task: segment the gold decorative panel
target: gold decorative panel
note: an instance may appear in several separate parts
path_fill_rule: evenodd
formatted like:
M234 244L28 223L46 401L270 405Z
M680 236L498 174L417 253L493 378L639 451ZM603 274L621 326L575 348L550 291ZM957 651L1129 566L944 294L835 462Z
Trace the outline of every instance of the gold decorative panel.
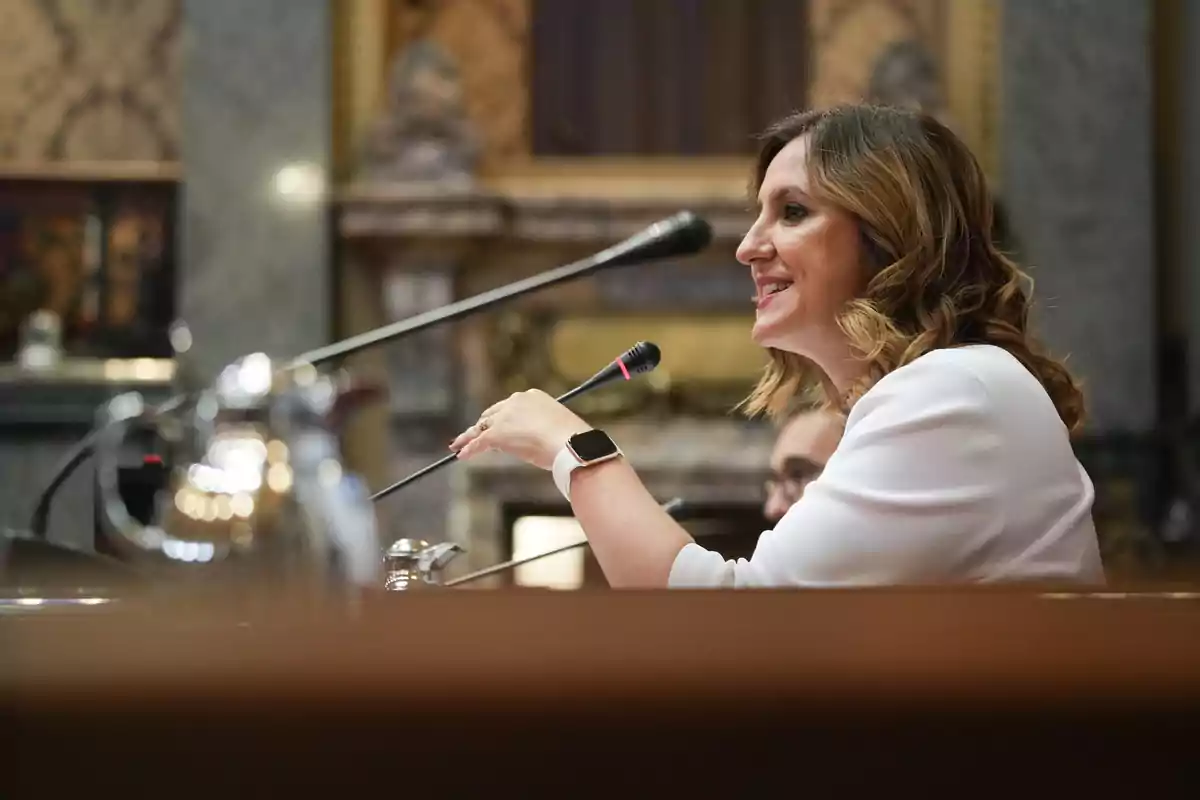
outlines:
M613 417L633 413L653 416L662 412L695 416L725 416L749 393L766 363L767 353L751 341L752 315L731 313L680 314L646 313L611 315L593 311L568 315L511 312L493 319L487 327L485 350L489 380L480 408L510 393L536 387L556 396L582 383L641 340L657 344L663 356L658 368L626 385L589 393L572 401L572 406L582 413Z
M750 339L753 320L750 315L664 317L664 315L638 316L573 317L559 321L552 328L549 339L550 360L559 376L575 383L583 381L637 342L645 340L655 343L662 352L662 363L648 379L657 384L679 382L715 384L747 384L756 380L766 362L765 351Z
M0 71L0 161L11 163L145 161L173 161L178 157L179 129L178 53L181 16L179 0L127 0L123 2L6 0L0 3L0 50L4 55L4 69Z
M560 319L549 326L538 347L527 348L519 373L502 376L512 390L535 385L556 394L581 383L639 341L650 341L660 348L663 358L657 369L624 385L587 393L572 401L572 407L589 419L673 417L710 418L727 417L751 390L766 362L766 353L750 340L751 317L744 315L638 315L604 316L593 314Z

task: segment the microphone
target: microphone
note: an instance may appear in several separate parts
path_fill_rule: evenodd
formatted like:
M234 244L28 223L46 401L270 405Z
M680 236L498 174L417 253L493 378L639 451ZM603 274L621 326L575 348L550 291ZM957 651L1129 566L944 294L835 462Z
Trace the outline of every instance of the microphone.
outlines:
M445 582L443 587L451 587L474 581L497 573L514 569L534 561L539 560L564 552L583 547L589 544L587 539L570 544L528 557L500 563L452 580ZM691 509L683 499L677 497L663 505L662 509L676 521L680 521L687 518Z
M582 393L621 378L629 381L633 376L649 372L659 365L661 355L660 350L655 344L643 341L636 344L604 368L587 380L556 399L560 403L566 402ZM457 453L450 454L372 495L371 500L376 502L422 477L458 459Z
M590 378L568 392L557 398L557 402L564 403L585 392L611 382L619 377L629 381L634 376L649 372L656 368L660 363L661 355L659 348L654 343L642 341L635 345Z
M584 259L405 319L306 353L288 363L285 368L294 369L307 365L315 365L347 356L367 348L418 332L432 326L455 320L529 293L580 277L604 268L625 266L646 261L691 255L704 250L712 240L712 228L706 221L691 211L681 211L650 226L622 242Z
M652 224L640 232L618 244L605 250L593 257L598 261L597 266L622 266L648 261L693 254L701 251L710 244L712 237L712 227L693 212L681 211L672 216Z

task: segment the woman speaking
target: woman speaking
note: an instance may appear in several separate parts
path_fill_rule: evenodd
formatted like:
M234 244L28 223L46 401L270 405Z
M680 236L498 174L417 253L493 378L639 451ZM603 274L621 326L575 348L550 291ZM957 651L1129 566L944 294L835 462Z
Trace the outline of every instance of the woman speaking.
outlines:
M1073 454L1069 435L1083 423L1083 394L1063 365L1044 354L1027 329L1030 306L1026 275L992 243L993 209L985 178L974 156L950 130L928 115L875 106L844 106L787 117L766 132L756 166L757 217L737 251L755 286L753 340L770 350L771 362L743 408L749 414L779 414L810 384L823 386L826 404L846 415L844 436L822 473L774 528L762 534L751 558L731 561L701 547L659 507L613 441L541 391L520 392L491 407L450 445L462 459L496 449L549 471L571 507L612 587L824 587L1014 581L1104 581L1092 515L1093 485Z

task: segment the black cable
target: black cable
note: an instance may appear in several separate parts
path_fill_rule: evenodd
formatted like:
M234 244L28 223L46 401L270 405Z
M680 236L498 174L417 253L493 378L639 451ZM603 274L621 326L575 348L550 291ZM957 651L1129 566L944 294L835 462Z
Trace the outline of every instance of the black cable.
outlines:
M93 429L70 451L60 464L53 477L40 494L31 518L30 531L37 538L46 539L48 523L52 500L60 488L75 471L94 454L96 445L107 426Z

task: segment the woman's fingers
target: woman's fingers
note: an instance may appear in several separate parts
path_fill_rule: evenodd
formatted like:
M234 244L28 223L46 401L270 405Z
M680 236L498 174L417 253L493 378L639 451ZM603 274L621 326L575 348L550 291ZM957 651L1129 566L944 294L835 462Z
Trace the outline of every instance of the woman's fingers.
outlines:
M459 459L467 459L491 449L490 441L486 432L475 437L456 452Z
M480 419L481 419L493 416L504 406L508 404L515 399L518 398L520 393L513 393L507 398L492 405L483 411L480 415Z
M482 434L477 424L470 427L458 435L450 444L449 449L457 451L468 444Z
M478 421L453 440L450 445L450 450L458 450L466 445L485 431L488 426L495 423L495 419L503 407L516 395L514 394L508 399L494 404L483 411L480 416Z

